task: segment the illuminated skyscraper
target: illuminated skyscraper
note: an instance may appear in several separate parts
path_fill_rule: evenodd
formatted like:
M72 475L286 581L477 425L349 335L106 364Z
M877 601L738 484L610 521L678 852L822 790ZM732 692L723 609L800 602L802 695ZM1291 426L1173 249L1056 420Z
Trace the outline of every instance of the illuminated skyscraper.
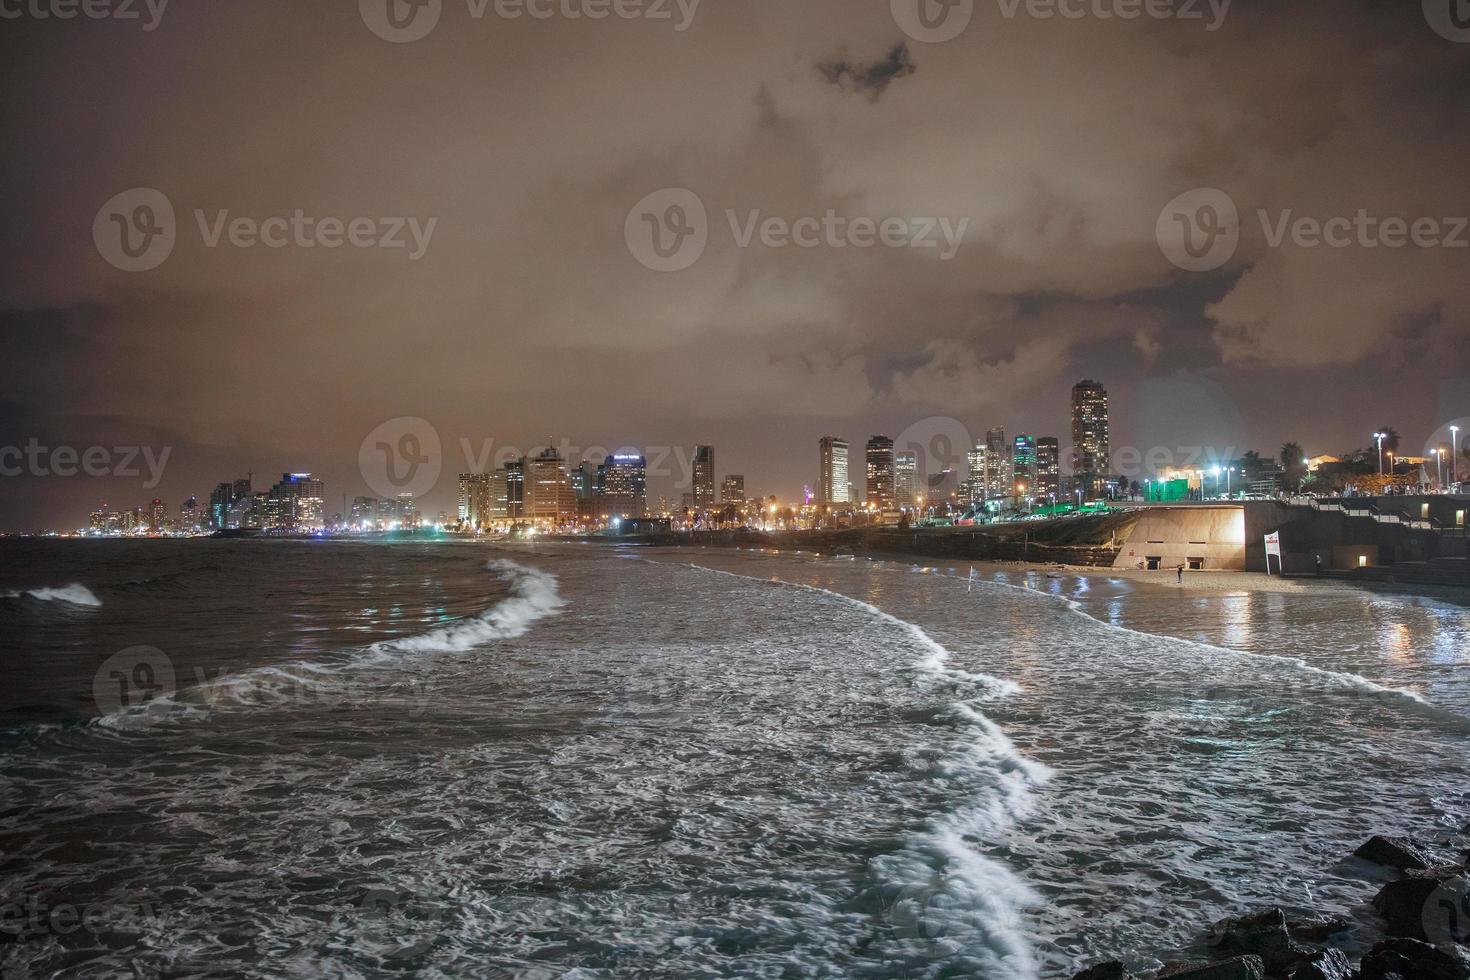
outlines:
M646 458L640 455L631 453L619 453L611 456L598 467L596 480L597 516L604 520L641 518L647 515Z
M1055 499L1060 493L1059 440L1055 437L1041 437L1036 444L1036 460L1035 475L1036 485L1034 496L1039 500L1043 498Z
M577 513L576 500L564 459L554 447L548 446L541 454L525 461L525 509L527 519L534 523L553 527L575 520Z
M913 452L896 452L894 457L895 489L895 504L900 509L911 509L917 506L917 495L921 484L917 470L917 454Z
M1007 500L1014 494L1014 480L1012 458L1012 448L1006 437L1005 428L990 429L986 438L985 483L986 498L990 500Z
M291 533L306 533L322 529L325 525L324 513L325 497L324 483L309 473L284 473L281 479L266 495L264 513L261 518L261 526L266 529Z
M711 446L696 446L693 466L692 505L697 513L707 513L717 505L714 451Z
M849 446L845 439L834 436L825 436L819 441L820 457L817 502L823 506L846 505L851 503L849 466Z
M880 512L895 511L895 454L893 438L876 434L868 442L866 448L866 502Z
M1027 496L1035 495L1036 490L1036 478L1037 446L1035 438L1028 434L1020 434L1015 437L1013 444L1012 462L1015 491L1018 495Z
M460 474L458 490L458 520L461 525L470 526L478 528L486 525L490 509L490 499L493 481L492 475L484 473Z
M962 496L966 502L981 506L987 498L987 473L989 452L986 444L980 442L967 453L967 472L963 487Z
M1102 384L1091 380L1081 380L1072 390L1071 413L1073 446L1071 463L1076 484L1090 498L1098 495L1110 472L1110 449L1108 395Z

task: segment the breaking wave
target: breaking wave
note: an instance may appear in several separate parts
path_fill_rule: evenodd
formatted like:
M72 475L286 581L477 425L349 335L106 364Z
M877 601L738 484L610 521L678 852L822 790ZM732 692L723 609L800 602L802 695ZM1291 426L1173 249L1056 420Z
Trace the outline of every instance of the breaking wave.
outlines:
M39 601L55 601L78 606L99 607L103 604L90 590L81 584L74 583L69 585L55 588L45 587L29 590L10 591L3 594L0 598L13 599L27 598Z

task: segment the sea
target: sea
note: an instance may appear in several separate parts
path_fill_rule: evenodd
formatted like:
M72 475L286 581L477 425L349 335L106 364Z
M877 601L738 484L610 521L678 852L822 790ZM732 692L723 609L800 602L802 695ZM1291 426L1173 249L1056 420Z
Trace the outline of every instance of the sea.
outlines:
M1449 848L1470 822L1470 612L1452 596L1424 597L1323 584L1298 591L1188 590L1103 574L753 550L461 541L7 539L0 547L0 969L5 977L895 977L1062 978L1103 959L1145 968L1198 947L1218 918L1276 904L1293 914L1363 916L1384 872L1350 856L1372 833L1409 835Z

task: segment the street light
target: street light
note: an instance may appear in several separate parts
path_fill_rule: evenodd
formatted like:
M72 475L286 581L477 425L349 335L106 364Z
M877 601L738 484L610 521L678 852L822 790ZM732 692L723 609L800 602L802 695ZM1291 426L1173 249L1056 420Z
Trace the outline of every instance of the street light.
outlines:
M1226 499L1232 499L1231 480L1231 476L1235 471L1235 467L1228 467L1226 470L1226 480L1227 488Z
M1441 448L1435 448L1433 451L1436 457L1437 465L1437 478L1442 490L1444 486L1443 473L1443 460Z
M1380 432L1375 432L1374 437L1377 441L1378 460L1380 471L1380 476L1384 475L1384 464L1382 443L1387 434Z
M1450 461L1449 484L1454 484L1458 482L1457 471L1457 466L1458 442L1457 437L1460 426L1452 425L1450 427L1452 442L1449 463Z
M1216 494L1218 497L1219 483L1221 471L1220 467L1217 466L1212 468L1212 474L1216 480Z

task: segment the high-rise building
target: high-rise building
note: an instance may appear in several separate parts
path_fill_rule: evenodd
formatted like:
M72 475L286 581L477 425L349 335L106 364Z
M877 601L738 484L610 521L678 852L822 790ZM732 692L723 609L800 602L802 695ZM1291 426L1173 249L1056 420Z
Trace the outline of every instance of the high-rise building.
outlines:
M526 515L526 462L525 458L508 462L503 466L506 482L506 518L515 521L523 520Z
M1078 487L1089 499L1098 495L1110 472L1110 447L1108 397L1105 387L1099 382L1084 379L1072 388L1071 413L1073 447L1072 454L1072 471Z
M895 504L901 510L914 509L917 505L917 495L920 487L917 462L917 454L913 452L896 452L894 457L895 489Z
M525 517L533 523L555 527L575 520L577 513L576 499L564 459L554 447L549 446L537 456L525 461Z
M713 510L717 503L714 453L713 446L696 446L693 462L692 506L695 513Z
M977 506L983 504L987 497L987 475L989 451L986 443L978 443L967 454L967 471L966 478L962 486L963 490L962 496L966 502Z
M1043 437L1037 440L1036 447L1035 479L1036 483L1034 495L1037 499L1046 498L1054 500L1060 496L1060 465L1059 440L1055 437Z
M1012 458L1013 476L1015 492L1021 496L1033 496L1036 491L1036 475L1037 447L1035 438L1028 434L1019 434L1014 438Z
M818 485L816 489L817 502L823 506L846 505L851 503L849 464L849 446L845 439L834 436L824 436L819 443L820 452Z
M989 429L986 438L985 479L985 491L987 500L1008 500L1014 493L1014 481L1012 455L1012 448L1007 440L1004 427Z
M324 513L325 499L324 483L309 473L284 473L281 480L267 493L260 525L263 529L293 533L303 533L321 530L325 525Z
M727 474L721 484L721 501L725 506L734 505L738 508L745 503L745 479L743 475L737 474Z
M866 498L869 505L881 512L895 511L895 454L893 438L875 434L866 444Z
M180 506L178 528L182 533L191 534L199 532L204 527L204 511L197 496L189 496Z
M597 517L604 520L641 518L647 515L646 457L633 453L619 453L611 456L597 468L596 486L597 502Z
M493 479L492 474L482 473L460 474L458 488L458 506L457 517L460 525L478 528L484 527L488 522Z
M147 529L151 533L157 534L164 532L167 528L167 520L166 507L160 499L154 498L149 505Z

